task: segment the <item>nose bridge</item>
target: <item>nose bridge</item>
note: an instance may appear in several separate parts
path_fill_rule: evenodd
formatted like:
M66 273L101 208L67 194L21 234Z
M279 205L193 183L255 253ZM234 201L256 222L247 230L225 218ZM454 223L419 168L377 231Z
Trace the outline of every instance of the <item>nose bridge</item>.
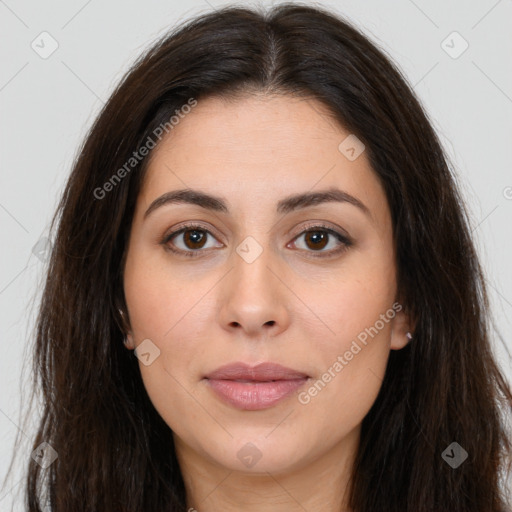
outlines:
M270 247L267 234L263 233L253 236L247 236L236 248L231 256L233 267L223 293L220 318L225 328L235 325L239 326L248 333L256 333L266 326L274 326L273 329L281 330L286 322L286 308L283 299L280 280L276 276L279 257ZM275 327L276 323L280 327Z
M267 234L259 234L255 236L250 235L245 238L236 248L235 254L233 254L233 262L234 266L233 279L239 280L239 287L247 287L247 291L260 294L273 287L275 283L271 282L274 276L270 270L275 263L275 258L269 244L268 239L262 240ZM238 291L246 291L243 289Z

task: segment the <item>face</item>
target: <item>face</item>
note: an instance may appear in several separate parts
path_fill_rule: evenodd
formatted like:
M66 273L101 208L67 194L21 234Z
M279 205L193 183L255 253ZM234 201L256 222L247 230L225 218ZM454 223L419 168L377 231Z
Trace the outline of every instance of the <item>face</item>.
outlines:
M405 346L408 323L397 297L395 258L390 213L385 194L359 142L325 113L320 102L286 96L266 98L255 95L229 102L215 97L201 100L154 150L136 206L124 272L124 288L130 324L129 349L135 347L144 384L152 403L173 432L180 461L192 456L214 466L240 471L284 473L329 456L355 443L361 422L378 395L390 350ZM173 199L169 192L187 191Z

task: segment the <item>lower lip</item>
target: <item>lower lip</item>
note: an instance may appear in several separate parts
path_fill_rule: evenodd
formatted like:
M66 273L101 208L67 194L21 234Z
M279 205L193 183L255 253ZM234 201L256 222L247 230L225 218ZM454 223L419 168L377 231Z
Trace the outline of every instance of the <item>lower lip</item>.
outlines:
M209 384L219 397L236 408L244 410L259 410L269 408L283 400L307 382L307 378L296 379L260 382L239 382L231 380L226 380L206 379Z

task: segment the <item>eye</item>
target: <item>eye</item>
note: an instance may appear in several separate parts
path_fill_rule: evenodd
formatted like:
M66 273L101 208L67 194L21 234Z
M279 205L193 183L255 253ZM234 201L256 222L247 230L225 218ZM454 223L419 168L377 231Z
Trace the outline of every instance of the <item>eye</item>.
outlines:
M334 230L322 225L318 225L314 226L311 226L294 239L293 244L296 245L296 241L303 237L304 239L306 251L321 254L311 254L315 257L323 257L335 255L345 250L352 245L352 242L345 236ZM331 249L323 250L330 245L331 245Z
M173 252L185 255L185 256L194 257L199 256L202 249L209 249L206 243L209 236L214 237L211 233L200 225L188 225L165 236L161 242ZM177 243L173 242L169 244L173 239L177 239ZM216 247L223 246L221 244Z
M352 241L346 236L324 225L310 226L291 242L292 245L296 245L296 240L304 237L306 248L299 248L311 253L319 253L310 255L314 257L326 257L335 255L345 250L352 245ZM223 244L208 246L206 241L209 237L214 238L211 232L200 225L193 224L187 225L165 236L161 243L172 252L189 257L196 257L201 255L204 250L214 247L222 247ZM335 245L329 250L323 250L330 245Z

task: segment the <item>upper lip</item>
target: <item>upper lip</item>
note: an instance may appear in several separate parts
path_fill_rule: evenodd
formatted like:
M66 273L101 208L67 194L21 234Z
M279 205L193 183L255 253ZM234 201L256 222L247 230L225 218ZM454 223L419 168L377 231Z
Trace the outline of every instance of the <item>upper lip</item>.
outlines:
M242 362L235 362L220 367L205 376L208 379L223 380L245 380L260 381L285 380L300 379L309 377L305 373L282 366L278 364L267 362L261 363L255 366L251 366Z

